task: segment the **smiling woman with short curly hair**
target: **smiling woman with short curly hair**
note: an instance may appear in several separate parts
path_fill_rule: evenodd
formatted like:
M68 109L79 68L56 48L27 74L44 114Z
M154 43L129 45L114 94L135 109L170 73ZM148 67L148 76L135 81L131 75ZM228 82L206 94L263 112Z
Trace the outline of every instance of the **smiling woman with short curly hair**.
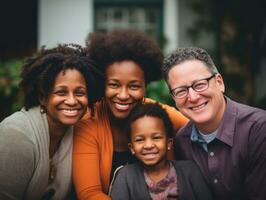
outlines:
M83 49L77 45L60 45L51 49L42 49L34 56L26 61L21 74L22 80L20 84L21 88L24 92L25 100L24 108L8 117L3 120L0 124L0 199L6 200L11 199L21 200L44 199L66 199L70 192L72 184L72 157L73 125L81 119L89 106L92 110L95 103L101 96L96 89L102 85L101 73L97 71L93 63L85 54Z

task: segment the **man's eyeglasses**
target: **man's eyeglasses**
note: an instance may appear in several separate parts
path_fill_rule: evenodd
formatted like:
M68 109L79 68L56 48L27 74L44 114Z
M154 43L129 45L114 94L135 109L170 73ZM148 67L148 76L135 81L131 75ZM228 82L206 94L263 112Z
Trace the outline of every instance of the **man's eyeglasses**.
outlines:
M170 92L173 97L179 99L184 98L188 95L189 89L190 88L197 92L202 92L207 89L208 89L209 85L209 80L215 77L217 75L215 74L214 74L207 78L195 81L192 85L188 86L183 86L172 89Z

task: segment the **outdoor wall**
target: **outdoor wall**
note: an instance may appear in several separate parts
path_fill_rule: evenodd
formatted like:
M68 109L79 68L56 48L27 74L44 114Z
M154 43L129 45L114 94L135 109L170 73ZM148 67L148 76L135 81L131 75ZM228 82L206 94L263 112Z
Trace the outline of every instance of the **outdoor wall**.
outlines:
M193 10L193 6L195 6L195 3L199 3L197 2L208 4L206 3L209 3L204 0L179 0L178 13L179 24L178 25L179 36L178 43L179 47L198 46L210 50L214 49L215 45L215 35L201 30L198 31L199 37L197 41L193 41L191 35L187 31L191 28L195 28L197 20L201 18L199 17L204 17L204 15L209 13L203 13L206 11L199 11L199 14L194 11L196 10Z
M176 49L179 45L179 32L178 27L179 23L178 14L178 4L180 0L164 0L164 11L163 22L164 28L163 28L165 39L166 37L166 44L164 49L165 53L168 53Z
M48 47L52 47L59 43L76 43L81 45L85 45L85 39L88 33L93 31L93 0L39 0L38 31L38 48L43 45L45 45Z
M88 33L94 31L94 18L93 20L94 13L93 0L39 0L38 23L38 47L45 45L49 47L56 45L58 43L67 43L72 42L84 45L84 41ZM163 27L163 31L167 42L165 48L165 53L169 53L177 47L181 47L195 45L187 33L188 29L193 26L197 16L189 6L188 0L164 0L163 10L164 8ZM205 34L203 33L199 43L208 47L213 45L212 37L208 35L204 37ZM190 3L198 0L191 0Z
M215 45L215 35L211 33L205 31L199 30L199 36L197 40L193 41L192 37L188 32L190 28L195 28L197 20L204 15L204 13L200 13L201 16L193 10L193 4L200 3L204 2L209 3L204 0L189 0L191 1L183 0L164 0L164 34L166 38L167 42L165 49L165 53L169 53L178 47L199 46L210 50L214 49Z

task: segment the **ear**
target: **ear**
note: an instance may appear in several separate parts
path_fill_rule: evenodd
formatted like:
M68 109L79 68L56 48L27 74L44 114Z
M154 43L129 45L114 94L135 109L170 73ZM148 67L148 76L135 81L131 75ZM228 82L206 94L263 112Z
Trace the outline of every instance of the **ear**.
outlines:
M170 150L172 148L173 144L173 138L169 138L167 142L167 150Z
M224 93L225 91L225 87L223 79L221 74L217 74L216 77L216 82L221 92Z
M44 106L45 104L46 106L46 99L43 97L39 97L38 100L39 100L39 104Z
M128 143L128 146L133 156L135 153L135 152L133 148L132 143Z

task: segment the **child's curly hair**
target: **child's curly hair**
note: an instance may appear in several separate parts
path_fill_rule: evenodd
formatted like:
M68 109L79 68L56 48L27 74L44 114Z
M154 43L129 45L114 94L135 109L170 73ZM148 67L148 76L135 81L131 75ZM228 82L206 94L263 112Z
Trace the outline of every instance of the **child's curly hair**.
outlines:
M168 114L164 108L157 102L156 103L152 103L138 104L131 112L128 118L127 123L127 131L129 142L131 139L131 124L137 120L141 118L146 116L149 117L154 117L158 118L162 120L166 131L166 134L167 138L172 138L173 136L174 131L172 123Z

